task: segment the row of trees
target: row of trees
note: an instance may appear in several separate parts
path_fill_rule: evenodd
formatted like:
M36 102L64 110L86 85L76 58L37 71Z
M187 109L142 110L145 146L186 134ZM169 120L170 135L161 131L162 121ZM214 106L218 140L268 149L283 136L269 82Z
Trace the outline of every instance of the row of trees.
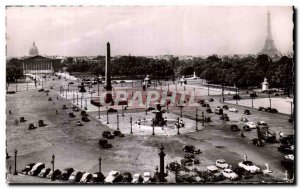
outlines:
M177 57L173 57L167 60L163 59L156 59L143 57L127 56L115 57L111 62L111 73L113 77L143 78L148 74L154 79L169 79L181 76L183 75L187 77L191 76L195 72L197 76L201 77L211 83L216 84L235 85L239 87L260 86L264 78L266 77L271 87L290 88L293 86L294 77L293 70L294 72L293 59L288 57L284 56L279 59L274 61L266 55L240 57L236 56L232 57L223 57L221 58L215 55L204 58L195 58L187 60L181 60ZM59 67L67 67L67 72L85 72L94 75L105 75L105 56L98 56L93 61L77 60L76 62L74 58L67 58ZM23 71L15 65L16 60L12 59L10 64L7 65L7 79L13 79Z

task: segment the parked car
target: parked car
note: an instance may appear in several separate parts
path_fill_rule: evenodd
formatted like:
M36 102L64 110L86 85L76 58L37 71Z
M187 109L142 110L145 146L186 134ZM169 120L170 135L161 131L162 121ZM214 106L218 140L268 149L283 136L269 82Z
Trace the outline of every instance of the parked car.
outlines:
M69 113L69 117L73 118L77 116L73 114L75 113L71 112Z
M23 174L27 175L30 170L31 172L32 167L37 163L29 163L29 165L28 163L22 171Z
M73 111L78 112L79 110L79 108L75 106L72 105L71 108Z
M208 100L209 102L213 102L215 100L213 98L209 98Z
M114 136L117 137L124 137L125 136L121 131L117 130L116 129L113 133Z
M81 112L81 116L88 116L90 115L85 112L87 111L82 110Z
M244 114L247 115L251 115L250 111L247 109L245 111L244 109Z
M38 127L35 127L33 123L30 123L28 128L29 130L33 130L37 128Z
M221 115L223 114L223 109L221 107L218 107L215 109L215 113Z
M105 177L104 176L101 172L97 172L92 174L93 176L93 177L91 181L93 183L100 183L104 182Z
M238 165L240 167L251 173L256 173L260 172L260 168L258 167L254 164L252 163L254 162L248 161L242 161L244 162L239 162Z
M108 176L105 178L104 182L107 183L117 183L122 181L123 179L123 177L121 173L117 171L112 170L114 171L109 172Z
M32 176L37 176L41 171L41 170L45 168L45 164L43 163L36 163L29 172L28 174Z
M253 144L260 147L265 146L265 145L262 140L261 140L257 138L251 140Z
M246 117L242 117L241 116L240 121L244 122L248 122L248 119Z
M169 163L169 170L174 173L176 172L176 168L178 172L180 169L181 171L182 167L181 164L180 164L176 161L174 162Z
M228 110L229 109L228 105L224 105L221 107L225 110Z
M207 108L206 111L208 113L212 113L212 112L211 108Z
M293 169L294 167L294 155L292 154L287 154L289 155L285 155L281 161L281 163L285 168L289 169Z
M110 131L104 131L102 134L103 138L112 139L116 136L112 135Z
M233 124L230 126L230 129L233 131L240 131L242 129L239 129L239 127L237 125Z
M44 168L44 170L43 168L37 176L43 178L44 178L50 173L51 169L49 168Z
M185 153L184 158L189 159L195 159L195 155L191 154L186 154Z
M76 126L83 126L83 124L79 121L77 121L76 124Z
M69 84L74 84L74 82L70 82L67 84L71 85Z
M278 147L278 151L279 151L285 154L293 154L294 152L294 145L289 145L283 144Z
M234 171L238 176L240 178L249 179L253 177L250 172L246 171L245 169L240 167L237 167L233 169L233 173Z
M182 159L181 160L181 164L183 167L188 166L192 166L194 164L194 160L191 158L184 158Z
M72 168L65 168L63 172L62 172L60 176L60 180L67 181L72 173L74 172L74 169Z
M62 172L58 169L57 168L54 172L54 174L52 170L50 172L46 177L47 179L51 179L53 175L54 179L55 180L56 180L60 178Z
M219 181L224 179L223 175L221 174L216 166L212 165L211 166L207 166L207 168L206 168L209 174L213 177L213 181Z
M235 108L229 108L229 111L232 112L236 112L237 114L238 110Z
M107 111L112 113L113 112L118 112L118 110L114 108L110 107L110 109L109 107Z
M149 172L144 172L143 177L143 183L150 183L151 181L151 173Z
M136 174L135 175L134 173L133 178L131 182L134 183L142 183L143 181L143 179L139 173Z
M76 170L72 172L68 180L70 182L74 183L75 182L79 182L84 173L84 172Z
M264 121L259 121L258 120L257 125L260 125L267 126L267 123Z
M256 129L257 127L257 125L253 122L247 122L244 127L244 130L251 129Z
M229 166L224 159L218 159L218 161L217 159L215 163L216 167L223 169L229 168L227 167Z
M194 145L185 145L183 149L184 152L187 152L195 154L200 154L201 153L200 149L196 149Z
M131 183L131 182L133 178L132 179L132 174L129 172L124 172L122 175L123 178L122 183Z
M99 139L99 146L101 146L103 148L111 148L112 146L112 144L109 144L107 140L105 139Z
M151 106L147 106L146 110L148 111L155 110L155 108Z
M259 106L258 109L258 111L265 111L265 108L261 106Z
M7 91L7 94L15 94L17 92L13 91Z
M278 140L283 144L287 144L290 145L294 144L294 135L289 135L284 137L283 137Z
M87 173L87 172L83 174L79 182L82 183L88 183L92 181L93 175L91 173Z
M205 100L201 99L197 101L198 103L202 105L203 104L205 103Z
M81 120L85 122L89 122L90 120L90 118L89 120L87 116L82 116Z
M230 169L225 169L221 172L224 177L229 179L234 180L238 179L238 175L235 173Z
M229 121L229 118L227 114L223 114L220 116L220 120L227 121Z

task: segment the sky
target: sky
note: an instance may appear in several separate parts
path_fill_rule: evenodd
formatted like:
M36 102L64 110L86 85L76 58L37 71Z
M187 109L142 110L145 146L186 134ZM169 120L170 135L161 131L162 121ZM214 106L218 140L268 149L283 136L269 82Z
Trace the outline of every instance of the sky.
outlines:
M6 51L7 57L14 57L27 56L34 41L41 55L76 56L88 56L105 55L107 42L111 43L111 52L113 56L119 55L148 56L169 54L174 55L183 55L202 56L214 54L222 55L231 54L257 54L263 47L267 32L267 10L271 12L271 19L272 35L276 46L282 54L293 52L293 7L272 7L254 6L250 7L228 6L213 7L197 6L133 6L129 7L107 6L98 6L67 7L6 7Z

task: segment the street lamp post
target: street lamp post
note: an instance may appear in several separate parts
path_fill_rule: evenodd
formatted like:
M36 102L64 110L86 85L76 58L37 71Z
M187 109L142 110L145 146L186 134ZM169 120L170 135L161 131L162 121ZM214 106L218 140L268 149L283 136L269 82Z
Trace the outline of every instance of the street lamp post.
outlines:
M83 96L81 96L81 109L82 107L82 100Z
M236 88L236 93L235 97L236 99L236 104L238 104L237 100L238 101L237 88L236 86L235 90Z
M202 127L204 127L205 118L204 117L204 111L202 111Z
M152 127L153 131L152 135L155 135L154 130L154 119L152 119Z
M164 170L164 158L166 154L165 154L163 150L164 150L164 148L162 144L160 150L161 150L159 154L160 160L160 167L159 180L161 183L165 181L166 172L165 174Z
M108 107L106 107L107 111L107 124L109 124L109 118L108 111Z
M75 95L73 90L73 103L75 103Z
M14 175L18 175L17 170L17 152L16 148L14 152L15 158L15 166Z
M169 84L167 84L168 88L167 92L168 91L169 93Z
M102 160L100 156L99 158L99 173L103 172L102 171L101 169L101 165L102 161L101 163Z
M270 109L271 107L271 98L269 93L269 97Z
M119 128L119 114L117 114L117 130L121 130Z
M207 82L208 86L208 97L209 95L209 82Z
M55 160L55 156L53 153L52 158L52 162L51 160L52 166L52 174L51 181L54 181L55 180L54 175L54 166Z
M180 116L182 119L182 112L184 105L183 104L179 104L178 106L180 109Z
M100 114L100 108L101 106L99 101L98 115L98 118L101 119Z
M132 117L130 117L130 126L131 128L130 133L132 134L133 133L132 130Z
M77 93L77 107L78 105L78 91Z
M124 117L124 105L122 105L122 117Z
M196 108L196 131L198 131L198 108Z
M254 107L253 103L254 99L253 95L251 98L252 100L252 106L250 107Z

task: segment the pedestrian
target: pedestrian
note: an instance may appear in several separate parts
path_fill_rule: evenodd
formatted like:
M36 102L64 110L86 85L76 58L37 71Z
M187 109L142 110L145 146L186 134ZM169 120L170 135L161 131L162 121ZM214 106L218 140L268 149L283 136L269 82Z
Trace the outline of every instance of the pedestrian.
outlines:
M57 99L58 101L58 97L57 95Z
M245 136L243 132L241 132L241 137L244 138Z
M56 110L56 114L58 114L58 110Z
M9 110L9 114L12 114L12 112L13 111Z

